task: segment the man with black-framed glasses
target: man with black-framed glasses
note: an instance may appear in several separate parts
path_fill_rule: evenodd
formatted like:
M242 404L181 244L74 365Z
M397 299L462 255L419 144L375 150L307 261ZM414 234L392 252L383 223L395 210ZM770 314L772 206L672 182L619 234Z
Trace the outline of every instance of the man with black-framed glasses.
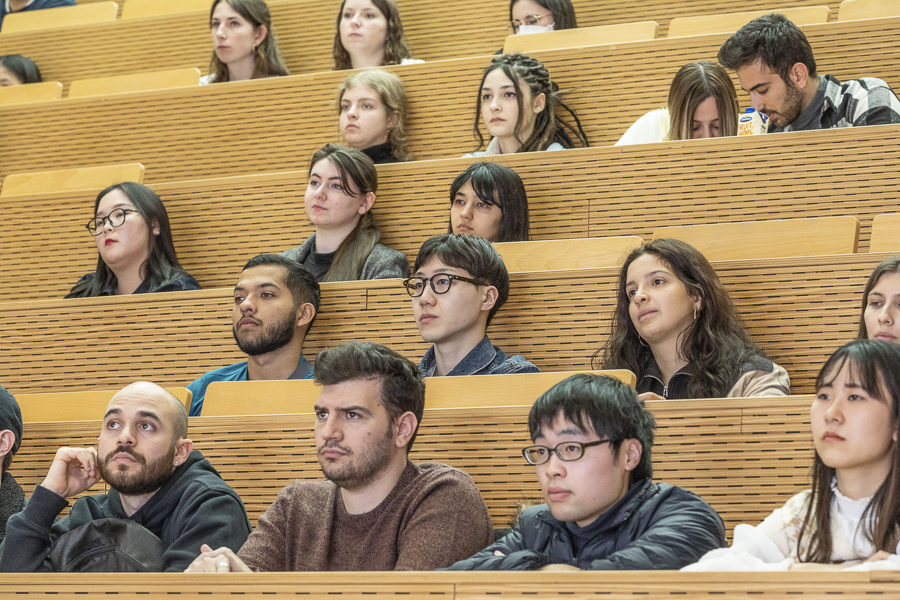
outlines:
M474 236L445 234L428 239L420 248L414 267L414 275L403 282L412 300L413 314L422 339L433 344L418 366L426 376L499 374L540 372L535 366L520 355L510 357L501 349L492 345L486 333L487 326L509 295L509 275L501 257L487 240Z
M577 374L557 384L537 399L529 415L529 428L533 444L523 449L524 460L535 466L546 504L526 508L510 533L478 554L449 567L453 570L631 570L678 569L694 562L707 551L726 545L722 520L707 502L686 489L652 481L651 450L656 422L632 388L614 379L600 375Z

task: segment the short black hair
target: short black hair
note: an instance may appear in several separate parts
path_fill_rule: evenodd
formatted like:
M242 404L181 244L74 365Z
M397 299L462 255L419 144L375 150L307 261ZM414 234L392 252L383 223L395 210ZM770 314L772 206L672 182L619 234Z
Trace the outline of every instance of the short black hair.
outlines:
M532 440L540 436L544 428L549 428L558 415L587 432L593 431L601 438L609 438L612 450L617 453L624 439L637 439L642 445L642 454L640 462L630 475L630 484L652 477L652 467L651 450L654 439L655 420L633 388L611 377L584 373L573 375L553 386L536 400L529 415L529 429Z
M381 398L388 415L392 422L406 412L412 412L417 420L417 427L407 446L407 452L412 448L423 414L425 398L425 383L423 374L415 364L384 345L371 342L348 341L333 348L322 350L315 359L314 380L317 385L333 385L349 381L366 380L381 380Z
M42 82L42 77L38 67L32 60L22 55L15 54L0 56L0 65L10 71L23 84L38 83Z
M510 286L509 275L502 258L490 242L480 237L454 234L444 234L427 239L419 250L413 270L414 273L433 259L437 260L450 267L466 270L472 278L498 288L498 298L488 316L487 325L491 322L492 318L508 298Z
M816 64L812 49L803 32L793 23L782 14L773 13L756 18L733 34L721 47L718 54L718 61L728 69L735 70L758 61L780 76L784 82L788 82L790 71L794 64L801 63L806 66L809 76L816 76Z
M261 254L250 259L244 266L242 271L259 266L280 266L286 269L287 274L284 280L285 285L291 292L295 308L304 303L311 303L318 314L321 293L319 283L308 269L300 263L282 256L273 254Z

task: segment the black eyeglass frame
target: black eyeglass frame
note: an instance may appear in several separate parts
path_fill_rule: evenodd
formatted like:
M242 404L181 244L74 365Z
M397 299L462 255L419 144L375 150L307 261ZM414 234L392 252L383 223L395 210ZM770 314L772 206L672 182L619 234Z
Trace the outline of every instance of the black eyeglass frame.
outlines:
M475 279L463 276L445 273L440 273L429 277L418 277L414 276L403 280L402 282L409 295L414 298L419 297L424 293L425 288L424 284L419 293L415 293L416 290L410 287L409 283L414 280L420 280L428 283L435 294L447 294L452 287L454 279L480 286L483 285L490 285ZM437 290L433 280L436 277L443 277L448 278L450 282L446 290L442 292Z
M97 237L101 232L106 222L109 221L112 227L116 228L124 225L128 213L140 213L136 209L118 208L109 213L106 217L96 218L91 219L85 226L91 235ZM120 211L123 213L121 223L117 224L113 224L111 216ZM92 230L92 224L94 228Z
M528 464L535 466L544 464L550 460L551 453L555 453L560 460L568 462L572 462L581 459L584 455L585 448L596 446L606 443L612 443L611 439L608 438L603 440L588 442L587 443L574 441L563 442L552 448L541 445L534 445L524 448L522 451L523 456ZM529 460L527 452L537 448L545 449L549 451L546 455L546 460L536 463ZM562 447L567 445L578 445L581 449L580 454L575 458L564 458L559 450Z

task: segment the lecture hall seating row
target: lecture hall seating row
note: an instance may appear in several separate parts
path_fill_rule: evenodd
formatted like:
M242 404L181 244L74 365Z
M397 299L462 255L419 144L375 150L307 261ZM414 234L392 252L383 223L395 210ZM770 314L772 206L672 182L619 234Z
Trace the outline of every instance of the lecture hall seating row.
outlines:
M27 107L0 107L0 118L4 123L4 143L0 151L0 176L15 173L140 161L147 169L146 181L153 183L305 169L308 157L325 142L338 140L337 113L331 98L344 73L327 73L223 84L32 104ZM648 110L664 103L672 75L688 60L712 59L727 36L722 34L542 52L535 54L545 61L570 103L580 114L592 146L613 144L625 129ZM410 150L417 160L455 157L474 149L475 90L488 57L480 57L391 68L402 73L411 103ZM900 54L900 17L813 25L805 28L822 71L845 79L864 75L882 77L897 87L896 65ZM621 84L634 81L634 72L641 72L641 86ZM645 149L619 149L618 153L640 153ZM741 105L749 105L745 94L740 94Z
M0 325L0 347L10 359L0 366L0 382L14 394L119 388L137 379L148 379L171 388L185 386L206 371L246 359L234 343L231 330L232 295L229 287L192 292L68 300L8 301L3 303L5 318ZM816 257L713 262L755 341L791 374L793 393L812 393L817 371L835 349L856 336L863 287L873 268L891 254L873 253ZM591 356L606 340L614 304L618 268L601 268L512 274L510 297L487 330L493 342L510 354L522 354L544 371L589 370ZM397 280L324 284L320 312L306 339L304 354L311 359L323 348L356 339L379 341L418 363L427 349L414 324L410 298Z

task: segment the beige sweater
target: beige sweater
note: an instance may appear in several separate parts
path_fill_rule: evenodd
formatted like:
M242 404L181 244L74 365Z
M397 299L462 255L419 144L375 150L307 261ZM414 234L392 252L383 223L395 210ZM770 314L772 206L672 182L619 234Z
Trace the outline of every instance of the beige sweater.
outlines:
M465 472L439 463L408 464L396 486L380 505L368 513L352 515L346 511L338 487L329 481L296 481L282 490L275 501L260 518L256 528L237 555L254 571L393 570L430 570L448 566L481 550L493 541L492 525L487 508L475 484Z

